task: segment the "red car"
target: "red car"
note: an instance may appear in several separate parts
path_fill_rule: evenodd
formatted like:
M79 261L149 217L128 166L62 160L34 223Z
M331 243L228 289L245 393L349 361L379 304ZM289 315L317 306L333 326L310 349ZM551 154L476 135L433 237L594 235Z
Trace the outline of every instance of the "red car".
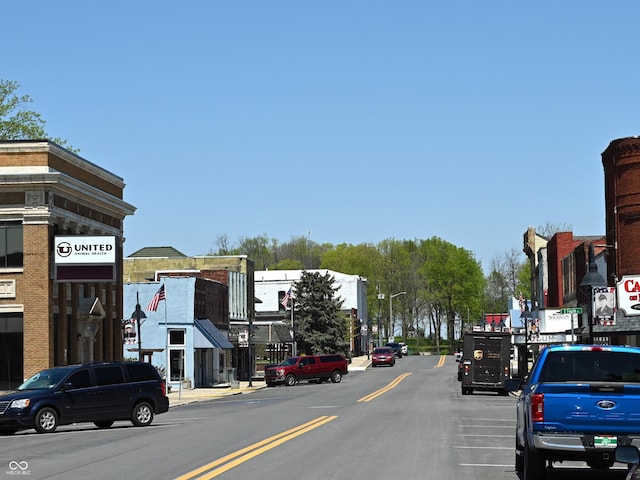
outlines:
M389 347L378 347L374 349L372 356L372 368L380 365L384 365L395 366L395 355L393 349Z

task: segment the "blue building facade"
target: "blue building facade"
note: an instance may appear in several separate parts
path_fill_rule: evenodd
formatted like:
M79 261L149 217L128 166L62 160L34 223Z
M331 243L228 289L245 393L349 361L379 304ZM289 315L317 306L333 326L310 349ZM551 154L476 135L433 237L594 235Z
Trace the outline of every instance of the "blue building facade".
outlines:
M228 298L228 287L213 280L190 276L169 276L160 278L158 282L147 282L125 283L123 291L124 313L132 312L130 317L122 320L123 340L123 358L136 360L141 356L143 360L151 363L166 375L167 384L174 388L189 388L206 387L228 382L230 378L233 345L229 342L224 319L228 330L228 301L221 302L219 298ZM162 287L165 295L158 301L156 310L151 309L149 304ZM137 323L137 304L142 313L139 331ZM219 310L226 305L226 313Z

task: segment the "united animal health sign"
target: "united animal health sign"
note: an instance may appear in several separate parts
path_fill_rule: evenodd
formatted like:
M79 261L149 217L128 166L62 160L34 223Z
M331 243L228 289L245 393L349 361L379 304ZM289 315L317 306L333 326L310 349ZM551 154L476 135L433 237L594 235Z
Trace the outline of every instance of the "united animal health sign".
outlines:
M62 237L55 237L55 264L79 264L98 263L103 264L116 262L116 237L112 236L66 236Z
M115 282L117 250L117 237L113 236L59 236L55 237L54 254L55 280L66 282L105 281Z
M618 308L624 311L626 316L635 316L640 315L640 276L636 275L630 276L623 276L617 285L618 299Z

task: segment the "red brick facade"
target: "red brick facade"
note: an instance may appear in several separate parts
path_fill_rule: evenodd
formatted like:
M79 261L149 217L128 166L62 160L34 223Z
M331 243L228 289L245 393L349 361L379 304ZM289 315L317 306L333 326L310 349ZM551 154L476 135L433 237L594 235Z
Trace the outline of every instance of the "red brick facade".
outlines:
M607 260L609 276L608 282L611 286L624 275L640 275L640 138L636 137L613 140L608 147L602 154L602 161L604 169L605 185L606 229L607 234L606 242L609 254Z

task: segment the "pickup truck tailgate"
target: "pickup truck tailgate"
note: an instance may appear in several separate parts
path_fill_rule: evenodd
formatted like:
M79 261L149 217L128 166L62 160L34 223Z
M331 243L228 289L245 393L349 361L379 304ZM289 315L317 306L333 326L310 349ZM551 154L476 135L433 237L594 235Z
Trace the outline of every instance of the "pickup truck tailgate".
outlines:
M635 383L631 384L598 382L589 383L551 383L539 384L535 392L544 394L543 405L543 421L534 423L534 430L551 432L555 431L564 432L576 431L594 433L602 432L613 433L640 433L640 384Z

